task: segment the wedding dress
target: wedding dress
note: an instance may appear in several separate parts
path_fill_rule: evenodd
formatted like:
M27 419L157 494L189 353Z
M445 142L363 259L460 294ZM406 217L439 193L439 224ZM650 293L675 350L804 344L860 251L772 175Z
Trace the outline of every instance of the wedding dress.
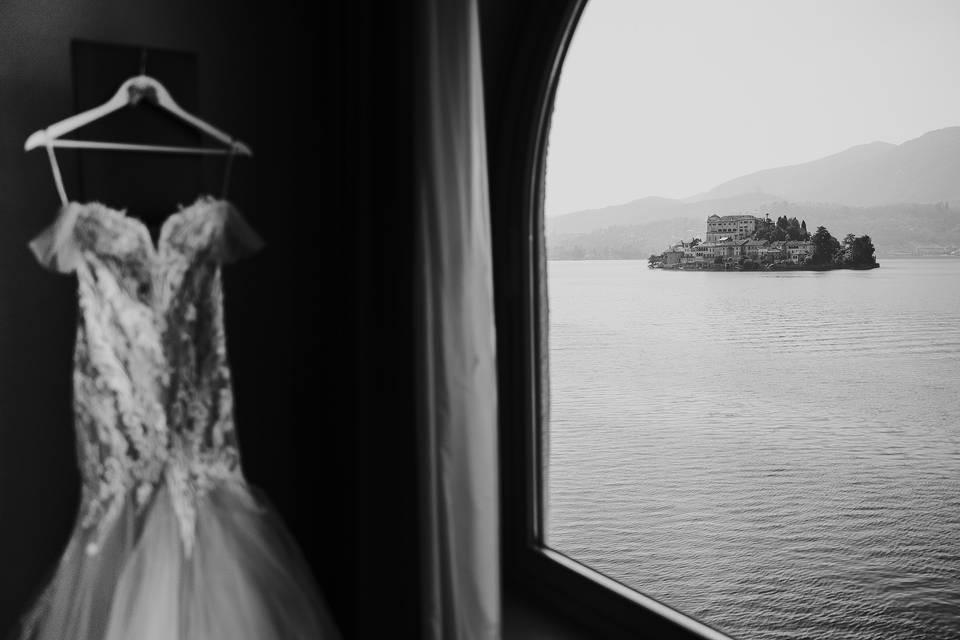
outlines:
M77 274L80 309L74 355L74 410L82 495L75 529L50 583L23 621L20 636L24 640L304 640L338 637L299 551L280 521L245 481L240 465L223 322L221 267L259 249L261 239L227 201L203 198L165 219L156 247L145 224L121 212L96 203L64 205L53 225L30 243L41 264L60 272Z

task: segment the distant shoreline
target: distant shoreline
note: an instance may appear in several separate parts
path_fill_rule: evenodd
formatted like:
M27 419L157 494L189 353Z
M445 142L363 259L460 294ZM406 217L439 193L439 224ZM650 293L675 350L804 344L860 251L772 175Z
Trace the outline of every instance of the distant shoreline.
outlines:
M645 258L638 257L634 258L621 258L617 257L613 258L596 257L584 258L551 258L547 257L547 262L585 262L589 261L600 262L627 261L646 262ZM894 260L915 259L919 260L936 259L960 259L960 255L942 254L944 255L896 255L876 256L886 260ZM852 268L850 267L834 267L837 268Z
M894 255L877 256L880 258L887 259L927 259L960 258L960 254L941 254L915 255L898 254Z
M870 265L810 265L781 263L767 266L762 268L746 269L739 265L714 265L710 264L696 267L687 266L649 267L653 270L674 271L686 271L743 272L770 272L793 271L821 271L844 270L869 270L879 268L881 264L877 263Z

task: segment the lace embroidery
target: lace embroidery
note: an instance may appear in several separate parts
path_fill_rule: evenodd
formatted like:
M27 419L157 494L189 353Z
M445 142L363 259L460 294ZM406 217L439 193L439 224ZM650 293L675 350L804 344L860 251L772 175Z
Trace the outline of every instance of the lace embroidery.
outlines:
M52 227L30 244L42 263L62 271L75 271L78 279L79 316L75 349L74 398L79 464L83 481L80 526L94 530L86 552L92 555L130 495L141 514L155 496L160 482L166 483L180 527L184 550L189 555L193 546L197 503L215 483L243 483L233 417L233 399L223 322L221 264L260 247L260 240L227 202L204 198L170 216L162 226L157 249L142 222L99 204L68 204Z

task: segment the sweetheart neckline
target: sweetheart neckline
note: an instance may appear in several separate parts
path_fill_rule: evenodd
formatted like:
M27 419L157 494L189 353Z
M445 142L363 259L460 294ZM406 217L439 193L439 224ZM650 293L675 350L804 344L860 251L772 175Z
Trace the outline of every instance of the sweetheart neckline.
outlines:
M155 243L145 222L138 218L128 215L126 209L117 209L97 201L79 202L73 200L70 204L88 211L104 211L125 222L132 225L141 238L146 244L152 261L159 259L166 251L168 237L173 222L182 218L188 213L210 209L215 206L228 204L228 200L215 198L210 195L201 195L191 204L181 208L165 216L160 226L157 242Z

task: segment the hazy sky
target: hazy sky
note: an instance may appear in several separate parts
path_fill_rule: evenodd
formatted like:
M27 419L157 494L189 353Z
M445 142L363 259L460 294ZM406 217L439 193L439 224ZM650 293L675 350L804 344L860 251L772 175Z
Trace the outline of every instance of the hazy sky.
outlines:
M565 61L557 96L548 151L546 215L620 203L651 195L680 198L695 195L729 179L757 170L815 159L858 144L881 140L898 144L933 129L960 125L960 0L589 0Z

